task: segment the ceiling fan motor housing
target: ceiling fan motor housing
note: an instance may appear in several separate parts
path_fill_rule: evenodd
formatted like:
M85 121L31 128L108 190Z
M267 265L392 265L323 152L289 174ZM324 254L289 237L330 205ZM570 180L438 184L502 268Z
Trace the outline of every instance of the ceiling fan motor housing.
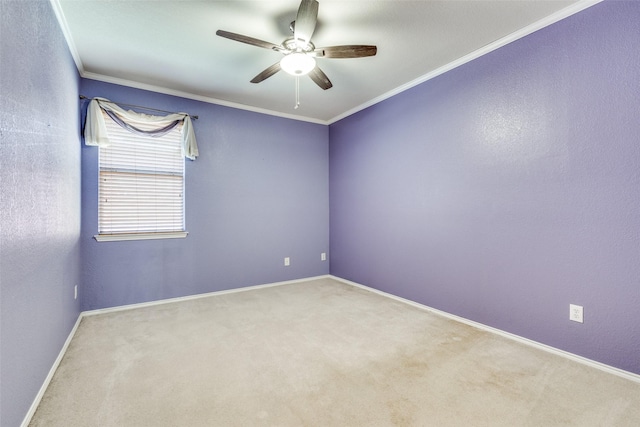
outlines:
M282 44L284 48L293 52L311 52L315 50L315 46L311 41L307 42L302 46L296 41L294 37L291 37L284 40Z

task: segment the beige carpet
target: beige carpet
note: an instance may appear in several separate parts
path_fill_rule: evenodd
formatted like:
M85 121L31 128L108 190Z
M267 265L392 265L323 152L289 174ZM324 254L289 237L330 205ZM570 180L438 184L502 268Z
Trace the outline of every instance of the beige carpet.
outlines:
M359 288L328 279L324 279L93 316L84 317L30 425L37 426L481 426L640 426L640 384L576 363Z

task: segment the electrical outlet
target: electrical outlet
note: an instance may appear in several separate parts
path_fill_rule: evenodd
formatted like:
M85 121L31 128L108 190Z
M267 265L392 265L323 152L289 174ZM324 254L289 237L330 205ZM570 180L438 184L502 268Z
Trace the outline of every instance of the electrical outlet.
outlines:
M570 304L570 320L581 323L583 323L583 307L578 305Z
M78 288L76 284L74 287L74 300L76 300L78 295L78 291L77 287Z
M324 253L321 253L321 261L326 261L327 257L326 258L326 253L322 252Z
M284 266L290 266L290 257L285 257L284 260Z

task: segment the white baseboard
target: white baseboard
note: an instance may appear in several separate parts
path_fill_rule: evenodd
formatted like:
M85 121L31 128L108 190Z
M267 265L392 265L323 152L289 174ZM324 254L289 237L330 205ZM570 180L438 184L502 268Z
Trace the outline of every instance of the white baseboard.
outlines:
M83 316L80 313L71 331L59 353L42 385L22 422L21 427L28 427L29 424L39 405L41 400L65 354L77 330Z
M28 427L28 426L40 403L42 398L63 358L70 343L73 338L82 319L86 316L129 310L139 308L190 300L212 296L241 292L290 284L299 283L322 278L330 278L333 276L327 275L318 276L299 279L239 288L181 297L127 305L81 312L78 317L75 324L50 370L33 402L23 420L21 427Z
M524 344L571 360L632 381L640 383L640 375L605 364L544 344L498 329L458 316L391 294L345 279L335 276L329 276L332 278L343 283L366 290L433 313L476 328L493 333Z
M158 300L149 302L132 304L108 308L92 310L82 312L80 316L89 316L115 312L172 303L191 300L213 296L247 291L272 287L304 282L324 278L333 278L329 275L323 275L321 276L317 276L279 282L270 283L258 285L211 292L167 299Z
M577 362L632 381L640 383L640 375L617 368L580 356L498 329L432 308L422 304L332 275L323 275L299 279L226 290L149 302L81 312L75 324L50 370L23 421L20 427L28 427L31 420L73 337L81 321L85 316L89 316L153 306L197 299L211 296L228 294L298 283L308 282L313 280L330 278L345 284L360 288L380 295L448 318L519 342L569 359Z

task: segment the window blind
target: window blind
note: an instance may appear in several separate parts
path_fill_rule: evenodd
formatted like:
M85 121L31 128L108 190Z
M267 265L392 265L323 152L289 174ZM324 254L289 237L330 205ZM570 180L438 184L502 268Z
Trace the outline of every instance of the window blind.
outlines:
M168 133L159 137L145 136L132 133L121 127L105 114L105 122L111 145L99 148L99 187L98 226L100 235L179 232L184 232L184 158L182 150L181 127L178 126ZM145 123L137 123L136 127L147 130Z

